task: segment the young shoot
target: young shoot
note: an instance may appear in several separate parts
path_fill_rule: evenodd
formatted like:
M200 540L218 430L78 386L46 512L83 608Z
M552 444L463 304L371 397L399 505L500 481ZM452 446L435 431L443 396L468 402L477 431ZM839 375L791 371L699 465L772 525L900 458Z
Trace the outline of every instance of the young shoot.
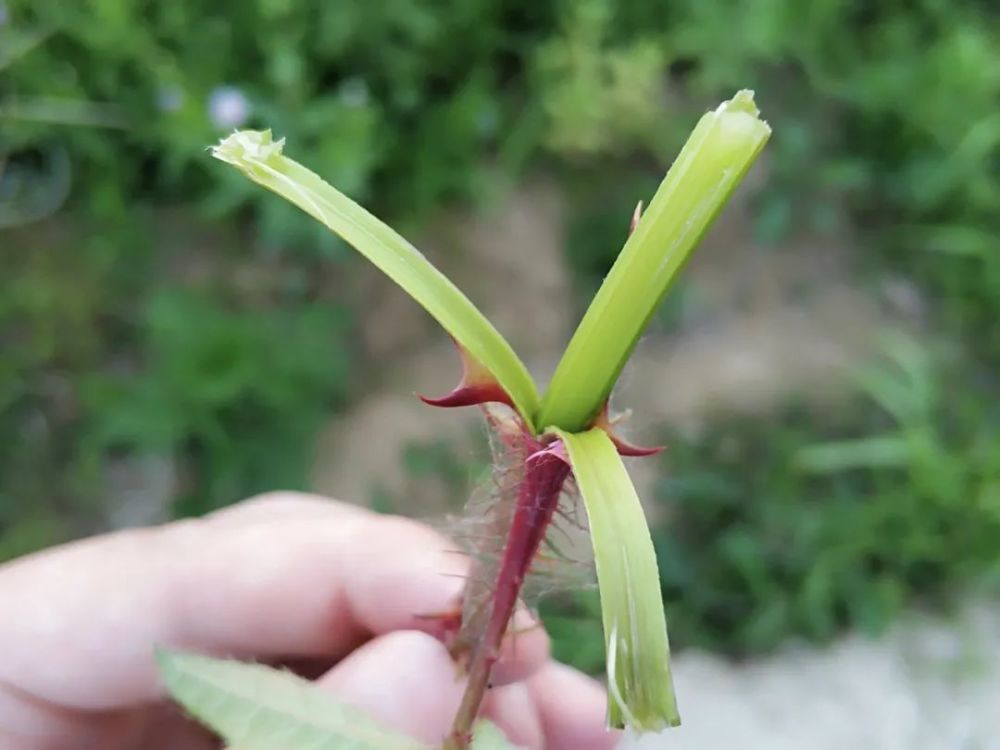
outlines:
M424 398L428 404L445 407L480 405L505 463L489 519L500 527L501 543L481 552L480 574L469 578L464 602L441 617L448 627L447 645L468 678L465 694L443 748L502 747L495 730L477 722L492 670L523 588L563 502L582 502L588 519L599 585L606 649L609 727L653 731L680 723L671 677L666 623L651 537L638 498L621 457L657 452L627 444L615 434L607 402L621 371L654 312L691 253L770 137L770 127L760 119L751 91L741 91L701 119L643 214L637 209L627 241L572 338L543 397L513 348L464 294L400 235L323 179L283 154L284 141L273 140L269 131L241 131L223 140L212 153L322 222L380 268L442 325L457 345L464 369L457 387L441 398ZM254 717L266 716L268 737L280 737L285 750L339 746L337 740L366 748L413 747L414 743L365 723L348 727L329 697L303 704L310 687L300 681L276 677L263 668L164 651L159 657L164 679L175 698L231 742L250 748L264 745L247 734ZM334 719L321 720L300 710L310 704ZM253 689L240 683L252 675Z

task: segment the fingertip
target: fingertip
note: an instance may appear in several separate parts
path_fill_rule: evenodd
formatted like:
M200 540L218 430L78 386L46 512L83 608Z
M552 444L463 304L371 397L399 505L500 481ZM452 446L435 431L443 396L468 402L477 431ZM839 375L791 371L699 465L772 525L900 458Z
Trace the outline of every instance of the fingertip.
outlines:
M524 680L537 672L550 660L550 639L540 622L536 619L524 608L519 608L515 613L501 647L500 658L494 668L492 675L492 684L500 686Z
M193 649L242 654L279 655L341 655L367 636L399 630L435 631L436 623L420 615L441 611L458 600L468 559L446 554L446 541L429 527L409 519L371 514L309 518L294 514L267 522L198 526L184 540L175 533L171 549L183 551L170 557L179 561L169 567L169 604L174 631L156 640Z
M503 687L495 687L489 691L483 707L483 714L500 728L510 743L518 747L539 750L545 746L542 726L537 709L533 702L529 689L524 683L516 683Z
M545 746L551 750L612 750L621 738L621 732L606 729L606 691L599 683L576 670L555 662L550 662L526 683L537 708L545 737Z
M311 493L292 491L274 491L260 494L238 503L215 511L205 516L203 520L211 524L235 525L273 522L294 519L347 519L373 514L370 510L361 506L338 501L324 496Z
M190 520L154 529L131 530L67 545L4 567L0 580L0 597L19 614L0 623L0 641L4 646L0 677L24 691L78 709L105 710L159 698L163 692L150 654L154 643L203 652L248 657L340 656L371 635L398 630L435 630L435 623L420 616L454 607L463 585L469 559L447 552L449 544L441 535L416 522L369 513L320 499L283 493L256 501L229 516L235 522ZM40 664L33 654L58 652L60 659Z
M333 693L386 726L433 745L438 745L446 734L461 699L464 684L443 645L429 635L415 631L398 631L374 639L351 654L318 681L320 687Z
M468 572L468 557L433 528L415 520L398 516L377 516L367 525L372 537L368 542L369 558L361 561L351 570L345 570L346 584L356 617L367 624L371 632L380 633L403 629L417 630L440 635L439 622L431 616L458 605Z

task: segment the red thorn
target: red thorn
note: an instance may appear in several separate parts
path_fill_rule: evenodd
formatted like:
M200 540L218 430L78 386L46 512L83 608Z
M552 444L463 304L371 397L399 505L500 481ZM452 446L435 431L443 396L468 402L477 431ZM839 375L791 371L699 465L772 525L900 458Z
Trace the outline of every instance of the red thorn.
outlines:
M643 201L639 200L634 210L631 220L628 234L631 235L635 230L641 217L643 206Z
M463 673L468 650L468 645L459 638L463 622L463 612L460 604L449 609L437 612L414 615L415 619L432 624L436 627L428 627L432 635L441 641L455 661L458 669L456 676Z
M433 398L418 394L418 398L428 405L443 407L455 407L477 405L490 402L498 402L514 407L505 391L497 385L479 385L467 386L461 384L443 397Z
M625 440L616 434L614 430L614 425L620 418L609 418L609 409L607 401L591 426L603 429L614 444L620 455L628 457L642 457L656 455L664 450L665 446L656 446L646 447L633 444Z
M441 397L433 398L417 394L423 402L433 406L444 407L454 407L476 405L492 402L500 403L515 408L511 398L484 366L470 356L463 346L455 342L463 364L463 375L458 385L449 393Z
M656 455L662 452L667 447L662 445L646 447L634 445L612 434L610 434L611 439L618 451L620 455L628 457L644 457Z
M429 621L437 623L444 634L448 634L457 633L461 625L463 616L461 607L457 605L456 606L442 611L419 614L414 615L415 619L425 621Z

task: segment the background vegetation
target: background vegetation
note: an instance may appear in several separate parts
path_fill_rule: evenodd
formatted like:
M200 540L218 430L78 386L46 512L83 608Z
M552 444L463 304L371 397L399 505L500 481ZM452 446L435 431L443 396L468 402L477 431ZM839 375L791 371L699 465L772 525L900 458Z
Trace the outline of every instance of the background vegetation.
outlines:
M166 456L174 468L174 515L197 514L266 488L304 486L315 434L324 420L364 393L366 367L357 343L351 255L313 223L206 158L204 147L235 126L269 126L295 144L296 156L404 230L415 229L433 208L482 200L522 175L544 170L562 178L573 209L566 253L584 300L620 248L622 217L656 179L701 109L740 87L753 87L775 129L766 186L754 195L755 239L776 244L794 232L850 231L861 249L861 285L885 271L915 281L930 308L926 340L887 342L887 362L862 374L855 407L829 412L792 403L768 419L721 418L697 441L672 433L661 497L671 520L657 531L674 641L745 653L770 648L793 634L824 640L848 624L877 631L905 604L939 600L996 581L1000 519L1000 260L996 245L1000 198L1000 38L989 2L795 0L587 0L581 3L496 0L345 2L266 0L207 2L7 0L0 17L0 559L106 526L114 512L101 497L118 464L136 456ZM563 654L586 666L595 658L577 639L590 601L550 604ZM452 458L437 448L400 457L416 471L462 474Z

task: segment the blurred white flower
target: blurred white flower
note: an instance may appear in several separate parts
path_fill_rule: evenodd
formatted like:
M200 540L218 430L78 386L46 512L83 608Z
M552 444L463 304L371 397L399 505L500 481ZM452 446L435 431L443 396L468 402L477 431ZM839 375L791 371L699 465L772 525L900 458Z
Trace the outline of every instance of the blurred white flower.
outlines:
M239 127L250 117L251 107L248 99L240 89L232 86L222 86L213 90L208 101L208 113L213 124L220 129L229 129Z
M369 89L367 83L361 77L354 77L344 80L340 85L338 91L340 98L344 105L351 107L363 107L369 102Z
M180 88L174 87L163 88L158 91L156 101L158 109L165 112L174 112L180 109L184 102L184 93Z

